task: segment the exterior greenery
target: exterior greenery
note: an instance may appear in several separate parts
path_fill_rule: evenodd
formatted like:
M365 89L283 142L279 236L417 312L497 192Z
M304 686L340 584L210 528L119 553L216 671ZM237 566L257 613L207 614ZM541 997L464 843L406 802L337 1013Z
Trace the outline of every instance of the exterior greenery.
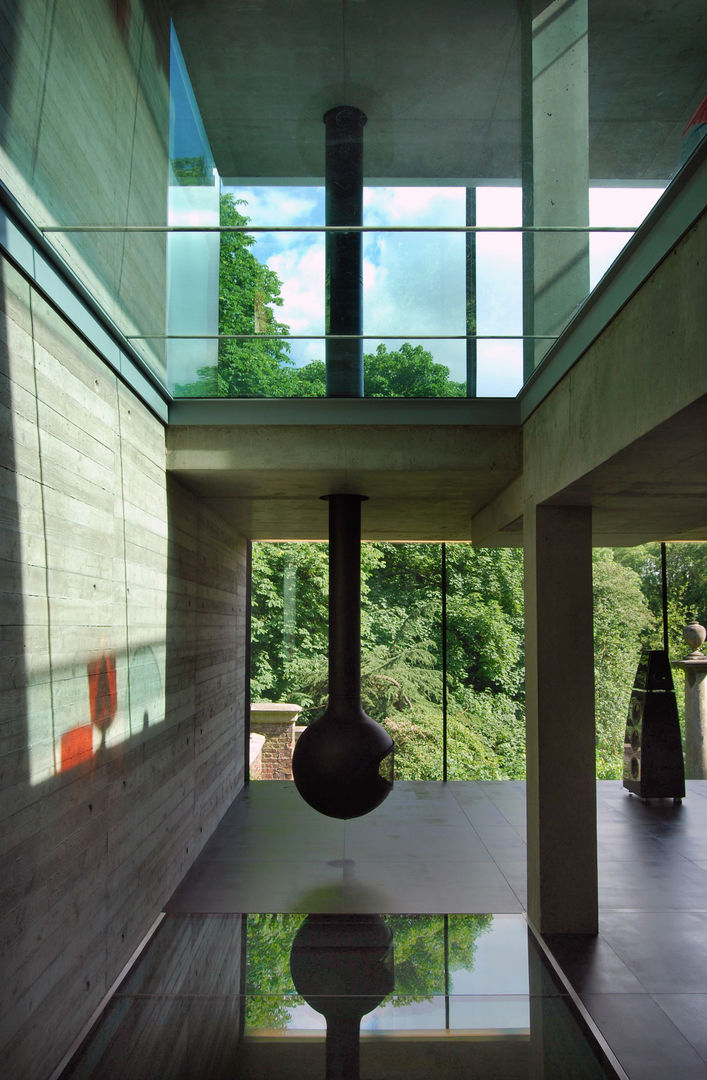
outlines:
M467 544L447 545L448 779L517 779L525 776L523 617L523 563L520 549L476 549ZM385 725L396 741L395 770L399 779L440 779L442 775L442 696L441 565L439 544L363 544L362 549L362 698L366 711ZM323 711L327 696L327 618L328 556L326 543L255 544L253 548L252 700L286 700L302 704L305 723ZM594 554L594 614L597 777L604 779L620 778L626 712L640 650L662 646L659 544L629 549L597 549ZM668 545L669 618L672 658L685 654L681 628L692 614L703 620L707 609L707 545L673 544ZM681 675L675 677L678 702L682 699Z
M221 233L219 280L219 345L217 366L200 368L197 381L175 387L177 397L323 397L327 393L324 359L317 359L302 367L295 367L287 339L289 328L277 320L275 312L282 304L280 279L268 266L258 261L252 251L255 238L244 231ZM364 392L367 397L457 397L465 395L465 384L450 380L448 367L434 361L432 354L421 346L404 342L400 349L390 351L380 343L374 353L364 354ZM229 194L221 194L221 226L244 228L250 220L238 209L245 204ZM180 174L182 183L197 183L200 159L184 159Z
M393 934L392 950L395 975L395 988L391 997L393 1006L398 1007L444 995L448 976L458 969L473 969L477 939L490 929L493 917L485 913L447 916L447 937L445 950L445 915L386 915L385 920ZM303 998L296 993L290 969L290 956L295 934L307 916L300 914L252 914L247 916L246 1030L282 1030L288 1027L291 1009L303 1004ZM448 971L445 971L445 951L447 956Z
M516 549L478 550L467 545L448 545L447 651L448 773L449 779L508 779L524 777L523 619L522 552ZM442 690L440 554L438 545L368 544L362 553L362 696L365 709L388 728L396 741L396 773L399 778L434 779L442 777ZM217 366L200 369L198 381L176 388L180 396L279 397L321 397L326 394L325 362L319 358L298 369L289 354L288 327L275 317L282 304L280 278L253 255L254 238L245 231L249 221L230 194L221 195L221 224L241 230L221 233L219 288L219 346ZM253 564L252 695L254 700L291 700L303 705L305 722L323 710L327 697L327 547L321 544L255 545ZM662 646L660 548L656 545L594 552L594 628L597 777L620 778L626 709L641 648ZM364 393L370 397L464 397L465 386L449 379L449 370L421 346L406 342L392 352L382 344L364 357ZM683 655L681 627L690 618L707 616L707 544L668 545L668 589L671 657ZM181 183L202 182L203 159L182 159L174 164ZM681 682L677 677L678 701L682 704Z

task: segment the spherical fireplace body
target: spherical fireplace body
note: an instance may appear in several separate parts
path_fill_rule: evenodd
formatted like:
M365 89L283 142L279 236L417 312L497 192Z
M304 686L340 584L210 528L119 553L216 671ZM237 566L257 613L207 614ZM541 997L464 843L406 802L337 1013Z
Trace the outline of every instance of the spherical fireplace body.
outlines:
M294 781L302 797L316 810L326 815L345 819L364 815L379 806L393 788L393 740L384 728L363 711L360 701L360 541L361 495L334 494L327 497L329 502L329 701L325 713L302 732L294 751L292 765Z

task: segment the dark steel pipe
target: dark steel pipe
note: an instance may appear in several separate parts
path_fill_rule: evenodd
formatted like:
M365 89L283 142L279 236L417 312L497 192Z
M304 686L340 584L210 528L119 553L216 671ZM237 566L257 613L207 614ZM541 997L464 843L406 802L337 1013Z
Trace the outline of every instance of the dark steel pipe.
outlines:
M360 627L360 559L361 503L366 497L350 494L333 494L326 497L329 505L329 707L347 707L360 705L360 654L361 650Z
M348 106L338 106L328 111L323 117L326 129L325 174L325 222L327 226L361 226L363 210L363 130L367 117L359 109ZM362 331L362 238L360 233L326 233L325 277L326 285L326 335L349 334L360 335ZM331 339L326 343L326 396L363 397L363 354L361 340L346 341Z
M442 612L441 640L442 648L442 717L443 727L442 734L443 782L447 783L448 737L448 711L447 688L447 576L446 543L441 543L441 590Z
M662 619L663 647L667 657L669 651L668 605L667 568L666 545L663 541L660 546L661 562L661 597Z

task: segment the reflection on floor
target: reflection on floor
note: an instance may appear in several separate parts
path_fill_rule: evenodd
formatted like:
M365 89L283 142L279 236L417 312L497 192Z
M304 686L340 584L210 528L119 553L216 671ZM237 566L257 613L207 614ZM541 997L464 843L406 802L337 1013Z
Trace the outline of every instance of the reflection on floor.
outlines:
M488 1077L585 1076L544 1061L545 1074L538 1072L538 1041L532 1033L534 1009L540 1000L542 1044L566 1038L554 1015L565 995L539 993L519 991L518 984L485 982L483 992L455 980L457 969L477 973L520 971L519 963L498 959L480 964L489 941L517 933L525 901L525 792L523 783L398 783L391 797L368 817L345 823L324 818L302 803L291 783L252 784L233 806L171 900L162 929L116 996L78 1070L66 1077L141 1078L148 1073L137 1071L143 1050L163 1055L148 1075L161 1077L290 1076L323 1077L323 1041L298 1029L286 1036L246 1018L259 1016L257 1001L273 1007L277 993L270 993L283 949L279 922L252 915L245 923L240 912L321 913L424 913L438 951L443 926L485 926L474 938L474 964L454 968L453 948L449 957L450 985L440 993L427 952L416 953L392 917L396 978L407 969L433 981L424 987L432 1000L408 1012L400 1005L371 1012L362 1023L362 1076L396 1075L392 1057L378 1074L368 1045L400 1047L401 1034L375 1041L366 1026L408 1016L418 1035L428 1021L437 1025L444 1009L473 1028L471 1007L461 1001L499 993L502 1011L514 996L525 1000L530 1019L524 1066L493 1056L485 1042L482 1059L459 1059L449 1074ZM626 794L617 781L598 783L600 936L549 940L552 951L631 1080L707 1080L707 782L689 782L686 801L642 803ZM421 1038L403 1053L407 1077L419 1063L421 1075L445 1076L429 1038ZM242 1031L253 1055L238 1073L217 1071L245 1045L238 1035ZM246 972L243 934L250 938L262 919L260 953L248 950L250 969ZM277 1015L291 1015L289 998L280 997ZM524 969L536 968L532 945ZM260 974L253 973L253 955L261 956ZM484 1040L464 1037L477 1049ZM477 917L467 924L454 916ZM242 998L247 976L250 996ZM112 1058L101 1058L101 1045Z
M151 944L114 999L71 1073L73 1080L159 1077L163 1080L224 1080L228 1077L280 1080L296 1077L326 1080L383 1080L457 1077L598 1080L615 1075L583 1028L563 987L553 976L522 916L484 915L256 914L252 915L170 915L164 920Z

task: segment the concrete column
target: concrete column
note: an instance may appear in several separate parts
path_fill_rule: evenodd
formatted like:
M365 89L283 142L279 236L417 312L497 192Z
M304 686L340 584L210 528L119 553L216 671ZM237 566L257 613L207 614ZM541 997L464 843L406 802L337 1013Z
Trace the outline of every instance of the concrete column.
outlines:
M528 0L525 5L524 166L524 224L538 226L586 226L588 222L588 23L587 0L553 0L552 4ZM525 235L524 242L525 333L544 335L557 335L589 290L589 250L587 233L539 233ZM524 367L528 378L552 342L526 342Z
M598 928L594 692L592 606L591 509L587 507L537 506L529 502L524 516L528 855L528 916L540 933L596 933Z

